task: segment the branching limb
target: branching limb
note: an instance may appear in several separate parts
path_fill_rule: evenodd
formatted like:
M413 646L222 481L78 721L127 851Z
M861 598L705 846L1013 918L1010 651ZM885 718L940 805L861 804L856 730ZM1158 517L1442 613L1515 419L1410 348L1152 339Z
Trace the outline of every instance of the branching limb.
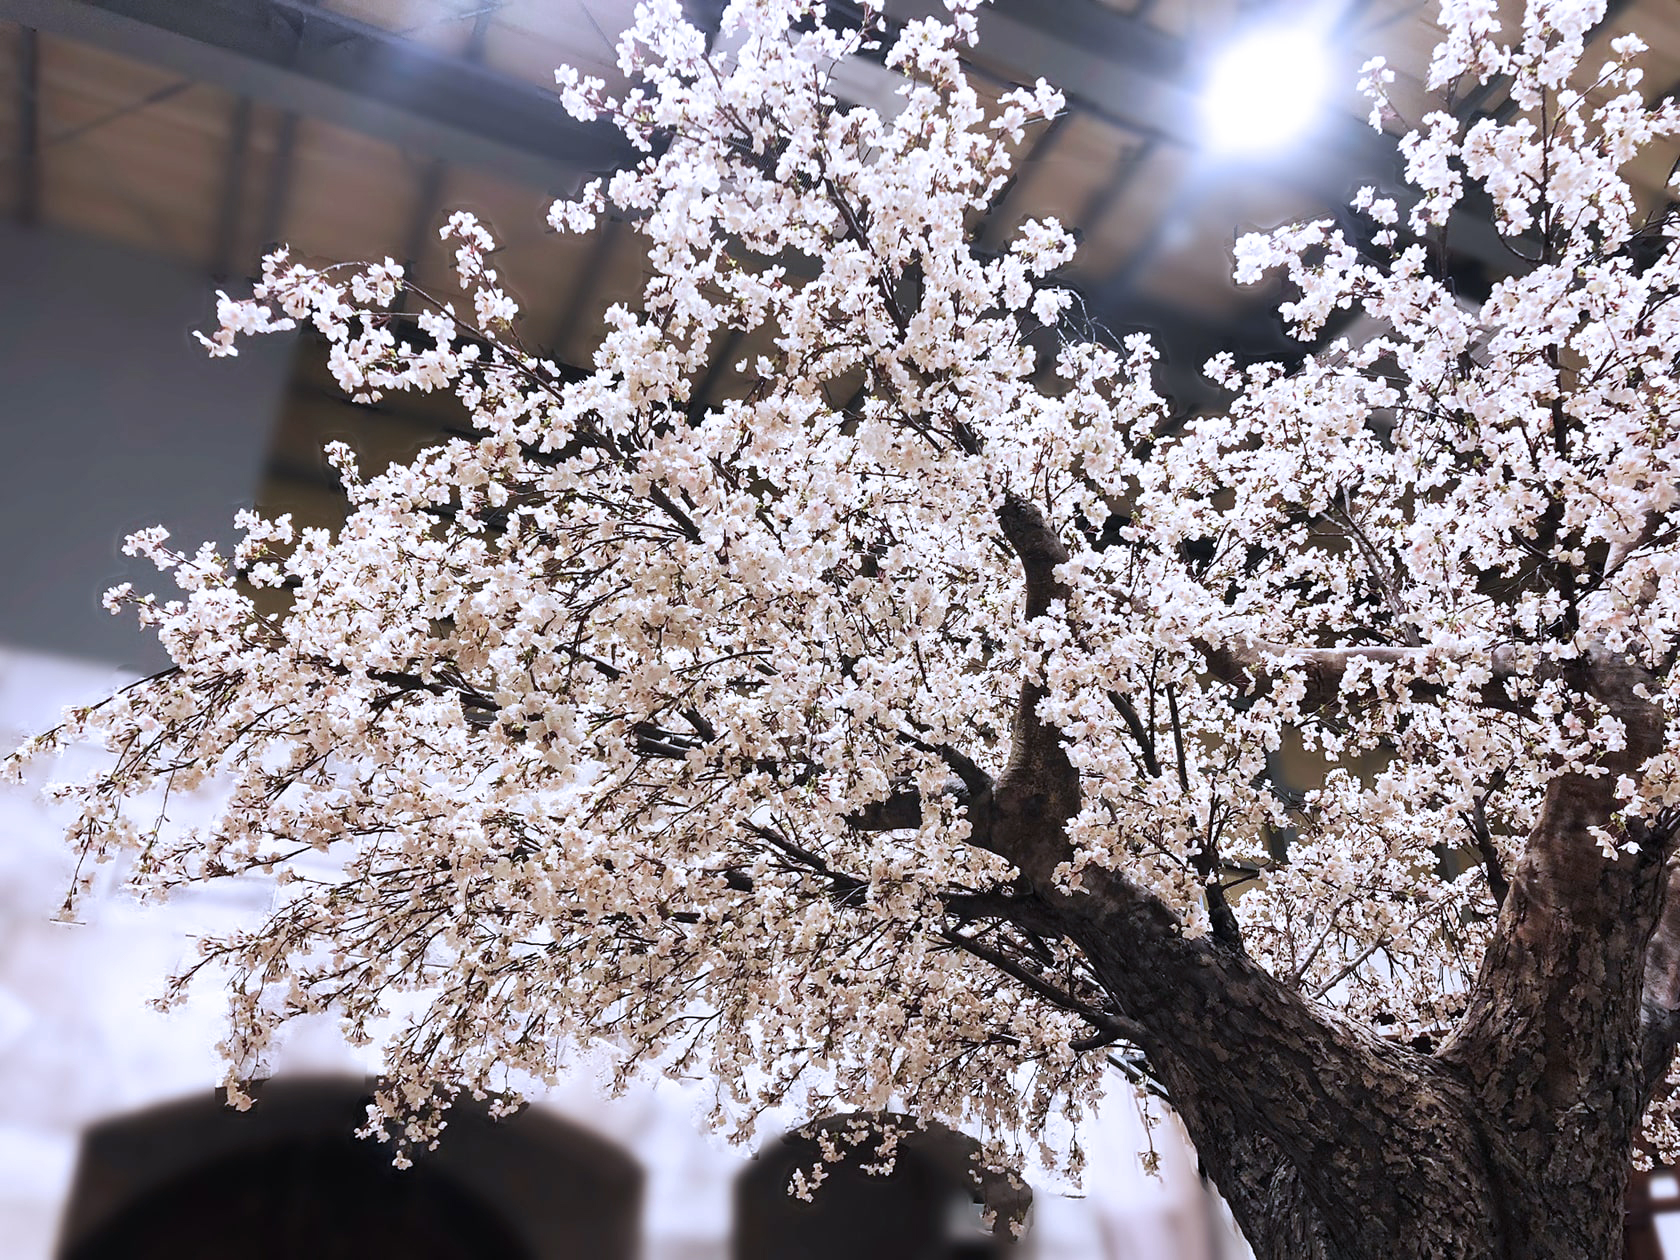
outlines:
M1502 861L1494 841L1486 810L1487 801L1494 789L1490 787L1475 798L1470 812L1464 819L1483 865L1490 892L1497 906L1503 906L1509 891L1509 881L1505 873Z
M924 819L924 802L910 777L900 777L893 780L892 790L884 800L872 803L848 817L847 822L855 830L868 833L912 829L921 826ZM986 817L984 809L976 810L973 806L977 799L983 807L989 796L989 789L976 796L962 779L954 777L943 786L942 794L950 797L967 810L977 832Z
M1107 1054L1106 1061L1123 1074L1132 1085L1150 1095L1163 1101L1169 1106L1174 1106L1171 1096L1150 1070L1147 1059L1138 1054ZM1076 1042L1075 1049L1083 1049Z
M1646 839L1667 857L1661 909L1645 951L1640 1014L1640 1095L1646 1106L1660 1090L1680 1042L1680 869L1673 862L1674 845L1680 833L1680 810L1666 809L1649 825Z
M1115 690L1110 690L1107 694L1111 703L1121 717L1139 751L1145 771L1153 778L1159 778L1162 772L1153 731L1146 725L1129 697Z
M1637 779L1646 760L1666 745L1666 725L1660 706L1647 699L1652 679L1636 662L1597 645L1572 670L1570 681L1577 693L1605 707L1622 725L1623 745L1600 753L1595 764L1558 773L1549 781L1538 819L1516 866L1461 1022L1438 1055L1470 1081L1478 1108L1514 1131L1550 1134L1547 1149L1578 1150L1607 1181L1582 1174L1580 1184L1617 1185L1645 1098L1635 1085L1647 1028L1660 1044L1667 996L1668 943L1648 948L1663 907L1669 838L1641 819L1619 819L1618 779ZM1543 1175L1547 1150L1519 1153L1534 1176ZM1654 1001L1658 1018L1641 1008Z
M1641 1008L1641 1042L1640 1046L1641 1100L1647 1106L1663 1083L1680 1040L1680 869L1670 869L1665 885L1662 912L1647 946L1644 963Z
M975 762L948 744L927 742L911 732L900 734L907 743L939 756L956 776L948 791L961 800L971 824L971 842L1011 861L1033 883L1050 884L1054 867L1066 858L1068 850L1063 827L1079 809L1079 778L1065 752L1060 733L1041 719L1036 710L1045 693L1041 683L1024 682L1013 725L1010 757L1004 773L994 782ZM1046 615L1054 602L1067 598L1067 587L1055 577L1055 568L1069 559L1068 552L1039 508L1023 499L1009 495L996 512L1005 539L1022 563L1026 582L1025 615L1030 619ZM924 802L906 785L849 820L858 830L877 831L920 825Z
M980 843L1015 864L1035 885L1052 883L1054 868L1069 856L1063 827L1080 809L1079 777L1066 753L1061 733L1040 718L1037 710L1046 693L1042 684L1028 679L1023 685L1013 725L1010 759L993 792L994 813ZM1041 511L1027 500L1011 495L997 508L997 519L1007 542L1021 563L1025 578L1025 615L1029 620L1048 615L1053 604L1067 600L1068 589L1054 571L1069 559L1069 552Z
M1338 1255L1384 1254L1363 1205L1389 1201L1383 1212L1429 1223L1443 1255L1492 1209L1485 1196L1465 1198L1466 1172L1483 1166L1462 1086L1424 1057L1343 1024L1241 953L1208 938L1189 939L1168 907L1119 872L1091 867L1081 894L1038 894L1062 913L1068 932L1117 1006L1140 1026L1139 1045L1190 1128L1198 1147L1213 1153L1216 1175L1229 1197L1252 1165L1217 1155L1235 1142L1260 1145L1269 1152L1267 1166L1298 1181L1300 1196L1325 1208L1324 1226L1342 1245ZM1265 1186L1257 1185L1242 1224L1268 1234ZM1410 1160L1406 1179L1392 1176L1395 1158ZM1415 1148L1418 1133L1428 1135L1428 1151ZM1399 1193L1419 1196L1403 1204L1392 1202ZM1231 1070L1245 1063L1238 1085Z
M866 880L835 869L820 855L800 845L774 828L747 821L742 825L744 829L793 861L829 881L832 894L844 904L855 904L867 894L869 885Z
M984 961L1015 980L1031 992L1055 1006L1076 1015L1103 1036L1135 1043L1144 1033L1142 1025L1116 1013L1104 1010L1078 998L1052 983L1003 951L960 931L948 928L940 932L940 938L953 947Z
M1312 712L1335 707L1342 699L1343 680L1354 663L1389 665L1413 680L1405 684L1409 693L1416 698L1439 697L1446 689L1433 679L1442 665L1452 662L1460 667L1478 663L1486 665L1490 677L1481 689L1479 701L1488 707L1509 711L1516 707L1504 686L1510 679L1521 676L1515 651L1503 646L1479 658L1453 655L1435 647L1360 646L1337 648L1311 648L1255 639L1246 642L1196 640L1195 646L1214 676L1247 692L1264 692L1278 676L1298 673L1304 677L1305 691L1299 705L1302 712ZM1543 679L1556 670L1536 670L1532 676Z

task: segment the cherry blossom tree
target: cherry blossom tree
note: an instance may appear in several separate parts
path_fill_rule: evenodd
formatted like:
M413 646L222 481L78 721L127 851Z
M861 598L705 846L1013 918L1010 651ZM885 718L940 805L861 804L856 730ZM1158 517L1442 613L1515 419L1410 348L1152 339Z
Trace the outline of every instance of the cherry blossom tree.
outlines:
M1177 417L1151 386L1152 346L1086 336L1055 276L1075 244L1055 221L1025 223L1001 254L981 253L970 230L1008 177L1022 131L1062 108L1044 83L984 105L963 74L974 0L898 31L883 56L907 81L895 116L836 101L830 73L883 34L831 25L809 0L735 0L714 52L671 0L648 0L620 45L627 95L562 70L567 108L617 120L646 158L552 209L555 230L580 234L615 214L645 238L650 276L638 307L613 307L591 365L568 371L525 345L485 227L459 213L447 225L471 311L425 295L393 264L308 268L276 253L251 300L223 299L211 352L234 354L237 335L311 323L350 393L453 390L474 432L370 477L333 447L353 510L336 536L245 513L235 554L176 553L159 530L131 539L179 584L174 600L112 592L159 634L175 666L81 712L16 758L92 739L113 753L99 773L63 788L85 869L122 854L145 895L252 871L278 877L276 909L262 926L205 943L203 962L231 984L230 1080L249 1073L288 1018L330 1011L354 1040L383 1042L386 1118L417 1142L436 1133L435 1090L497 1095L554 1078L576 1047L611 1054L619 1079L658 1070L712 1081L716 1124L747 1139L766 1113L912 1115L972 1133L995 1161L1080 1162L1077 1142L1052 1141L1117 1072L1171 1104L1261 1257L1614 1257L1623 1193L1635 1151L1680 1152L1668 1075L1680 1024L1680 897L1668 897L1680 782L1671 721L1680 702L1680 228L1641 213L1621 172L1644 147L1680 132L1680 106L1645 102L1631 37L1602 69L1581 64L1604 0L1530 0L1519 30L1501 31L1492 0L1445 0L1430 86L1448 93L1500 78L1516 109L1500 121L1431 113L1403 141L1409 190L1359 193L1363 243L1322 221L1240 241L1237 278L1287 277L1286 321L1312 351L1296 366L1208 364L1233 401L1217 416ZM1516 270L1473 310L1442 280L1435 248L1468 184L1484 186ZM724 336L769 331L773 348L737 363L733 400L702 407L690 393ZM211 786L226 799L210 827L171 827L166 799ZM1277 781L1286 745L1321 763L1311 783ZM1364 80L1382 122L1387 68L1372 62ZM1353 314L1378 331L1360 342L1329 338Z

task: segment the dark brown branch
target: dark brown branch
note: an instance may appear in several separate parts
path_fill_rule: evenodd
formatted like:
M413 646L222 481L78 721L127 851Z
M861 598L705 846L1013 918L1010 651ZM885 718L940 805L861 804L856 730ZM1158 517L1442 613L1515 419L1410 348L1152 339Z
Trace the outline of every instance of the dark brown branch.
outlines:
M1145 726L1141 717L1129 697L1115 690L1110 690L1107 694L1111 703L1121 717L1140 752L1145 770L1152 778L1160 778L1162 771L1155 747L1154 733Z
M684 760L692 748L662 736L668 733L656 733L643 729L637 729L634 733L634 747L640 755L667 760Z
M967 793L970 800L978 802L988 798L994 785L991 777L969 757L948 744L930 744L913 735L906 734L901 737L915 747L938 756L956 776Z
M1482 862L1489 889L1497 906L1503 906L1509 891L1509 882L1504 872L1503 865L1492 835L1486 812L1487 793L1483 793L1474 800L1471 813L1464 818L1471 833L1474 845Z
M1186 937L1181 919L1155 896L1117 872L1089 866L1079 891L1059 890L1053 873L1069 855L1065 828L1080 807L1080 784L1058 731L1038 713L1046 692L1042 682L1024 680L1014 722L1008 765L993 787L989 825L976 825L974 841L1011 861L1021 873L1022 908L1009 916L1027 928L1025 907L1080 950L1112 1005L1112 1014L1066 992L1018 958L950 927L943 939L993 966L1044 999L1086 1018L1099 1036L1118 1034L1142 1048L1169 1093L1202 1119L1191 1135L1212 1143L1236 1133L1275 1152L1275 1167L1298 1179L1301 1194L1327 1205L1324 1227L1347 1255L1380 1254L1375 1221L1416 1222L1445 1254L1494 1210L1485 1195L1461 1187L1487 1184L1478 1137L1468 1122L1463 1087L1413 1052L1365 1035L1333 1019L1225 942ZM1069 555L1041 510L1017 496L997 508L999 528L1024 569L1026 617L1046 617L1069 593L1055 572ZM1351 654L1318 661L1321 695L1334 698ZM1252 1064L1233 1091L1232 1064ZM1392 1177L1394 1158L1408 1161L1406 1178ZM1358 1141L1349 1140L1348 1117L1359 1116ZM1230 668L1245 671L1249 663L1230 655ZM1265 654L1251 663L1272 666Z
M1639 695L1652 685L1649 673L1619 654L1595 644L1567 673L1579 706L1601 706L1621 722L1626 741L1581 771L1559 771L1548 784L1536 825L1516 866L1461 1022L1437 1056L1468 1080L1479 1113L1498 1117L1505 1131L1547 1136L1543 1142L1505 1154L1533 1184L1546 1184L1553 1218L1585 1222L1603 1219L1597 1193L1626 1183L1627 1157L1645 1103L1639 1075L1652 1001L1665 1005L1660 986L1646 990L1654 967L1660 982L1664 955L1648 947L1663 906L1667 844L1639 820L1618 821L1617 779L1638 776L1643 763L1666 744L1661 707ZM1550 1161L1562 1149L1577 1159L1569 1179L1558 1180ZM1632 844L1605 849L1595 831ZM1591 1254L1583 1242L1568 1254Z
M1063 827L1080 809L1079 776L1068 758L1060 732L1042 720L1036 709L1047 693L1041 683L1027 679L1023 684L1014 719L1009 762L992 791L993 806L987 828L976 827L976 842L1014 863L1028 880L1040 886L1051 884L1055 867L1070 854ZM1010 494L997 509L997 520L1010 547L1021 563L1025 579L1024 615L1029 619L1046 616L1054 603L1067 600L1068 588L1054 573L1070 554L1037 505Z
M970 759L948 744L933 744L909 732L901 736L909 744L940 756L958 780L946 789L961 801L971 825L971 842L1013 862L1032 882L1049 883L1054 868L1068 853L1063 827L1079 808L1079 779L1063 747L1060 733L1041 720L1036 710L1045 693L1041 683L1024 682L1014 721L1010 758L1003 774L995 781ZM1026 581L1025 615L1030 618L1046 615L1053 602L1066 598L1067 588L1055 579L1054 568L1068 559L1068 552L1040 510L1024 499L1010 495L997 510L997 519L1007 542L1021 561ZM885 799L851 817L851 825L865 832L920 826L923 802L905 783Z
M1299 1180L1301 1194L1324 1209L1324 1227L1338 1242L1337 1256L1386 1255L1380 1230L1401 1219L1427 1229L1428 1244L1411 1254L1479 1254L1461 1247L1494 1209L1482 1188L1486 1172L1462 1086L1423 1057L1339 1022L1239 952L1206 938L1190 940L1170 908L1120 873L1090 866L1081 893L1038 893L1059 917L1118 1009L1141 1027L1139 1045L1223 1180L1242 1174L1243 1160L1219 1158L1231 1143L1260 1144L1273 1153L1269 1165ZM1263 1238L1276 1227L1251 1211L1238 1213ZM1241 1063L1240 1085L1232 1070Z
M1665 884L1662 911L1646 949L1644 962L1641 1004L1640 1091L1642 1102L1647 1105L1662 1086L1680 1040L1680 869L1670 869Z
M656 486L652 486L648 492L648 498L677 524L684 537L691 542L700 542L703 532L690 516L676 505L665 492Z
M1032 619L1045 615L1052 601L1067 598L1068 588L1054 577L1054 569L1069 560L1067 548L1037 506L1015 495L1008 495L997 509L997 518L1006 540L1023 566L1026 582L1025 618Z
M1197 640L1194 645L1214 676L1248 693L1265 693L1277 676L1302 674L1306 690L1298 706L1303 713L1333 708L1341 699L1342 682L1353 663L1386 664L1417 676L1406 683L1409 694L1420 698L1444 695L1446 689L1432 678L1439 665L1450 660L1462 666L1476 663L1475 656L1455 655L1436 647L1359 646L1339 648L1309 648L1268 641L1212 642ZM1503 646L1479 658L1491 675L1478 696L1481 703L1494 709L1527 711L1510 699L1505 683L1520 676L1514 650ZM1552 667L1538 670L1532 675L1539 680L1561 672Z
M748 821L743 824L744 829L769 844L778 851L830 882L831 890L842 904L856 904L860 894L867 894L869 885L866 880L835 869L820 855L800 845L774 829Z
M1146 1059L1109 1054L1105 1056L1107 1062L1121 1072L1135 1086L1172 1106L1173 1101L1170 1095L1149 1071ZM1099 1048L1095 1046L1085 1047L1076 1041L1073 1048L1082 1052L1088 1048Z
M846 818L848 825L860 832L880 832L918 828L924 819L921 796L907 776L893 779L893 789L885 799L871 804ZM953 779L946 786L946 793L961 798L967 790L960 781Z
M1019 923L1022 912L1029 908L1029 904L1022 899L995 892L960 892L944 895L942 899L946 911L965 923L981 919L1002 920Z
M1033 993L1054 1005L1079 1017L1104 1034L1111 1034L1115 1040L1125 1040L1137 1045L1137 1038L1146 1035L1141 1025L1122 1016L1101 1010L1066 993L1003 952L948 927L940 933L940 938L952 946L982 960L1015 980Z

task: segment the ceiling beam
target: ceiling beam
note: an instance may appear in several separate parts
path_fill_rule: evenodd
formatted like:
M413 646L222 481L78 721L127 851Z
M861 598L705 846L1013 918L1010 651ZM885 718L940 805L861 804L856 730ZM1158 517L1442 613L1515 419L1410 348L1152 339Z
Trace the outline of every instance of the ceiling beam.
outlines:
M1024 176L1036 164L1049 158L1064 132L1071 115L1065 111L1043 123L1029 144L1014 157L1012 172L1005 184L993 197L980 226L977 247L984 252L995 252L1003 248L1016 230L1017 224L1006 211L1010 197L1017 192Z
M267 188L258 238L259 247L265 254L285 243L287 214L290 208L291 188L297 139L298 115L290 111L282 113L276 125L274 145L269 164Z
M401 256L407 283L398 293L394 307L399 312L407 310L414 286L420 284L419 264L430 238L434 223L440 214L447 175L447 164L440 158L434 157L425 162L420 174ZM481 8L476 14L461 55L466 60L478 65L482 61L491 22L499 10L499 6Z
M719 32L723 11L728 0L681 0L681 6L685 20L706 35L709 49Z
M1193 59L1191 45L1145 21L1087 0L995 0L975 12L980 40L968 58L1010 82L1033 82L1042 76L1064 92L1070 101L1126 129L1192 147L1199 143L1196 126L1198 107L1188 78ZM888 19L896 24L919 18L949 19L941 0L885 0Z
M408 286L420 284L419 265L431 240L435 222L441 213L447 170L446 164L439 159L430 159L420 173L411 209L410 218L403 242L401 258ZM407 311L411 290L405 285L397 294L395 310Z
M576 270L571 290L562 304L558 320L549 338L552 356L562 363L579 329L600 320L607 304L600 300L591 306L591 299L600 297L597 291L626 229L625 221L616 217L607 217L595 230L594 238L582 263Z
M38 221L40 206L40 172L39 39L36 29L26 26L20 31L17 50L18 104L16 215L19 222L31 227Z
M468 58L447 53L298 0L0 0L0 18L138 59L292 113L317 118L381 138L411 154L490 171L503 178L552 192L571 191L583 174L633 161L636 155L622 135L607 122L580 123L565 113L555 93L487 69Z
M241 219L245 198L246 171L248 167L252 126L252 104L248 97L237 97L230 116L230 131L223 177L223 184L211 261L212 277L224 281L233 274L235 266L243 260L238 258Z

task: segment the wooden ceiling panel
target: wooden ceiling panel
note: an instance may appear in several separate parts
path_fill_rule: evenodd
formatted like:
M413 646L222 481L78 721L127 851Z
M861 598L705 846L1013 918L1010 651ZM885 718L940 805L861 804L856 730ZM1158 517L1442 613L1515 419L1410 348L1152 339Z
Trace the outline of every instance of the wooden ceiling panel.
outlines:
M1325 217L1324 208L1315 205L1299 193L1260 178L1211 181L1207 198L1196 201L1186 217L1186 233L1207 248L1227 252L1237 236L1255 231L1266 231L1304 219Z
M521 336L530 344L552 352L548 337L562 321L562 312L577 296L577 279L586 269L594 239L556 233L545 222L551 199L535 191L473 172L459 174L450 187L444 211L468 209L489 226L499 245L494 265L505 287L522 308ZM470 308L470 302L459 294L454 275L454 245L439 240L435 230L428 233L426 261L421 270L422 284L441 296L446 294Z
M279 235L300 255L338 260L373 260L402 253L412 209L420 191L420 164L385 142L314 119L300 120L291 165L286 209Z
M409 463L420 451L442 444L450 435L445 429L465 430L470 426L459 402L451 395L400 395L371 406L358 405L343 399L329 373L317 369L325 355L304 353L297 378L270 447L269 466L296 480L314 480L332 486L337 476L325 462L322 450L331 441L347 441L356 452L362 475L370 477L384 472L393 462Z
M52 139L131 110L149 107L145 103L183 80L167 70L83 44L48 35L39 36L44 140L50 143Z
M1185 314L1205 316L1214 323L1241 300L1243 293L1230 278L1230 252L1210 249L1192 250L1176 249L1163 252L1144 273L1136 284L1134 291L1141 296L1157 300Z
M67 41L40 38L40 174L43 217L48 221L209 266L228 149L232 97L216 88L190 83L142 64Z
M1117 171L1112 194L1086 220L1088 266L1100 274L1107 269L1124 267L1158 230L1162 216L1176 203L1195 173L1193 156L1177 146L1160 144L1136 150Z
M481 12L495 10L494 0L325 0L323 7L374 27L400 34L403 38L456 55L462 54L469 47L474 21Z
M1236 26L1244 11L1244 0L1159 0L1146 8L1147 21L1171 35L1200 42L1216 37Z
M618 69L616 46L620 34L632 21L634 4L622 0L508 0L499 7L486 33L483 60L487 66L519 79L550 88L555 85L554 72L560 65L570 65L582 73L602 78L614 93L623 90L626 80Z
M1675 92L1680 86L1680 3L1652 3L1648 0L1606 22L1605 34L1593 46L1602 50L1602 55L1608 55L1608 44L1612 38L1630 32L1637 32L1650 48L1638 63L1646 69L1646 81L1643 86L1648 100Z
M465 206L486 218L505 245L496 265L527 312L523 334L534 345L587 364L609 302L637 302L645 274L639 238L622 224L583 239L551 234L544 222L546 195L404 153L383 142L321 122L296 121L292 156L283 162L284 116L265 105L251 108L242 180L229 185L233 98L132 60L42 36L43 216L48 220L210 265L228 188L235 188L233 271L250 272L266 234L280 235L310 258L402 257L414 248L416 217L426 216L416 272L421 284L445 294L452 290L451 253L435 236L444 211ZM1084 240L1071 278L1092 292L1132 290L1222 322L1247 301L1225 281L1229 244L1237 224L1265 227L1297 214L1324 214L1335 180L1309 179L1310 163L1335 160L1310 151L1218 179L1209 159L1167 139L1147 141L1074 103L1073 111L1043 145L1029 135L1017 178L982 234L987 248L1002 246L1024 218L1052 216L1081 228ZM334 11L458 55L475 25L483 25L485 68L547 88L561 61L617 80L612 43L631 16L632 0L326 0ZM1379 50L1399 69L1396 102L1414 120L1424 109L1420 80L1435 39L1434 5L1417 0L1366 0L1340 36L1349 68ZM1592 60L1618 31L1637 28L1652 45L1646 86L1653 97L1680 84L1680 1L1636 0L1599 34ZM1120 12L1134 12L1192 42L1192 54L1215 48L1246 10L1238 0L1090 0ZM1670 157L1653 152L1627 172L1648 205L1666 200ZM1332 105L1343 123L1366 107L1339 84ZM17 93L0 92L0 126L16 134ZM0 27L0 54L16 65L16 27ZM1158 83L1158 72L1126 68L1120 59L1113 72ZM1279 192L1291 184L1318 188L1319 202ZM975 85L985 98L996 94L1003 80L982 76ZM18 180L5 180L0 206L12 204Z
M1246 293L1231 278L1233 247L1238 236L1315 216L1317 208L1299 197L1261 181L1208 181L1203 192L1183 199L1152 238L1150 258L1138 266L1135 281L1139 292L1197 313L1216 317L1242 303Z
M0 133L9 138L7 143L16 143L20 136L20 100L22 85L17 77L21 67L21 47L23 36L20 28L10 23L0 23L0 65L7 67L7 72L0 76ZM6 153L6 160L0 162L0 213L15 214L20 212L20 187L26 176L18 150L8 148L0 151Z
M290 513L295 529L322 528L336 531L345 520L348 504L341 490L321 482L294 479L280 472L270 472L260 484L255 499L257 509L271 517ZM259 607L268 612L282 612L291 604L288 593L265 590L259 593Z
M1092 210L1112 192L1120 191L1117 181L1125 179L1122 172L1138 163L1141 143L1136 134L1087 114L1074 112L1060 126L1054 136L1025 161L1003 209L1007 222L998 233L1000 241L1006 240L1023 219L1053 217L1068 225L1088 223ZM1113 262L1102 239L1088 235L1078 262L1080 270L1102 270Z
M585 367L592 366L594 352L606 331L604 315L609 305L620 304L639 309L648 272L642 240L626 223L604 223L582 242L591 254L584 259L576 275L557 279L558 284L569 286L559 324L550 340L553 351L566 362Z

